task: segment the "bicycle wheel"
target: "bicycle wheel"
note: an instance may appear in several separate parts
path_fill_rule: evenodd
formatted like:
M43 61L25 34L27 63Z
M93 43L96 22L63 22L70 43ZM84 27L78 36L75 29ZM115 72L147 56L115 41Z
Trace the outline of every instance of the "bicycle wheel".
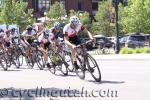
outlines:
M60 54L57 53L52 50L51 49L51 53L49 57L51 60L52 65L56 66L55 69L59 68L57 69L62 72L63 75L68 75L68 69L67 71L68 65L60 55Z
M91 74L94 79L98 82L102 81L101 80L101 73L98 65L96 61L91 55L87 54L87 59L86 64L88 68L88 70Z
M23 53L21 49L19 49L17 50L18 56L18 57L20 65L21 67L23 64L23 57L24 57Z
M64 51L65 57L65 61L68 63L69 67L68 65L68 70L69 72L73 72L75 70L73 64L72 58L71 57L71 53L66 51Z
M26 62L28 67L32 69L34 65L32 58L32 57L27 56L26 58L25 56Z
M82 63L84 62L81 61L81 57L77 56L77 64L79 67L77 70L74 65L75 71L77 76L81 79L85 79L85 73L84 69L85 65L84 67Z
M20 63L20 66L24 65L23 64L23 55L21 53L18 58Z
M37 51L36 54L36 59L35 57L37 65L38 66L40 70L44 70L43 69L45 65L43 54L41 51Z
M4 57L4 55L1 55L0 65L4 70L5 71L9 70L8 69L9 66L10 68L10 64L11 65L9 60Z
M19 57L18 57L14 55L15 56L11 59L13 60L12 63L17 67L15 68L20 68L20 64Z

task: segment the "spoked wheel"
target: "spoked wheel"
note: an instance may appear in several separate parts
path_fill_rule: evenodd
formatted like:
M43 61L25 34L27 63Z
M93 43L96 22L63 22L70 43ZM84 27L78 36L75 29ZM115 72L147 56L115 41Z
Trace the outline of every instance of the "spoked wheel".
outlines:
M19 54L18 56L15 54L12 55L13 58L11 59L13 60L12 63L17 67L15 68L20 68L20 67Z
M20 53L19 58L20 66L24 65L23 64L23 55L21 54Z
M68 75L68 68L67 70L68 66L68 65L64 60L59 54L54 52L54 51L51 50L51 52L49 56L50 59L53 66L56 66L54 68L56 72L56 68L57 69L61 71L63 75Z
M36 59L35 57L36 61L36 62L40 70L44 70L43 69L45 65L43 54L43 53L39 51L37 52L36 52L35 56L36 54Z
M75 67L74 65L75 71L77 75L80 79L85 79L85 73L84 69L85 65L84 67L81 60L81 57L77 56L77 64L79 67L80 68L75 68Z
M26 58L25 56L26 62L28 67L32 69L34 65L32 58L32 57L27 56Z
M54 68L57 66L51 65L50 68L48 68L51 73L54 74L56 73L56 69Z
M88 54L87 56L87 60L86 64L88 68L88 70L91 74L94 79L98 82L102 81L101 80L101 73L98 65L96 61L93 57Z
M72 58L71 57L71 53L69 52L64 52L65 56L65 61L69 64L68 69L69 72L73 72L75 70L73 64Z
M8 67L10 67L11 63L10 65L10 61L3 56L2 58L1 56L0 65L4 70L5 71L7 71Z

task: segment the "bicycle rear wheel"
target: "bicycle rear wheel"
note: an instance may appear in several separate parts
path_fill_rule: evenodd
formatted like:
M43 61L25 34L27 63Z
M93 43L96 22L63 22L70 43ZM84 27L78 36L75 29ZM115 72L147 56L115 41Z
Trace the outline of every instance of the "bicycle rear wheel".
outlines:
M11 65L9 60L4 57L4 55L1 55L0 65L4 70L5 71L9 70L8 69L9 66L10 68L10 64Z
M37 65L38 66L40 70L44 70L43 69L45 65L43 54L41 51L37 51L39 52L36 52L36 59L35 57Z
M87 57L86 66L87 64L88 70L91 74L92 77L98 82L102 81L101 80L101 73L98 65L96 61L92 56L88 54Z
M68 75L68 68L67 70L68 66L68 65L65 61L61 56L60 54L55 52L56 51L51 50L49 56L50 59L53 66L54 64L55 68L56 71L57 67L59 71L60 70L61 71L63 75Z
M73 64L72 58L71 57L71 53L66 51L64 51L65 57L65 61L69 64L68 69L69 72L73 72L75 70Z

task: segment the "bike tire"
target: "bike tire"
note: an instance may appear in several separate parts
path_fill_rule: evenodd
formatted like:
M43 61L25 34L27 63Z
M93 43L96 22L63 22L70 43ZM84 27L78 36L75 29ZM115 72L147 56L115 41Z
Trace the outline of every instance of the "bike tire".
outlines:
M65 57L65 61L69 64L68 69L69 72L71 72L75 71L75 68L73 66L73 62L71 57L71 53L66 51L64 51Z
M68 76L68 68L67 63L64 61L63 56L62 58L60 54L55 52L56 51L51 50L50 53L49 57L51 60L53 66L55 66L55 71L57 68L60 72L61 71L62 74L66 76L67 74ZM53 57L55 57L56 61L56 62L53 61Z
M42 52L41 51L37 51L36 54L36 59L35 57L37 65L40 70L43 70L45 65L45 64Z
M88 71L92 74L90 75L94 78L96 82L100 82L101 80L101 74L100 69L96 61L91 55L87 54L87 60L86 65L87 63ZM91 63L90 62L90 61L93 63L94 67L93 68ZM94 74L94 72L92 72L97 70L97 73ZM91 69L90 71L91 67L93 71L91 71ZM95 75L96 74L98 75Z
M77 69L74 67L75 68L75 72L78 77L83 80L85 79L85 71L83 70L84 69L82 68L86 66L83 66L82 62L79 56L77 56L77 63L79 67L79 69Z
M7 61L9 60L5 58L3 54L3 57L1 57L0 65L4 70L5 71L9 70L8 69L8 67L12 66L11 65L9 61Z

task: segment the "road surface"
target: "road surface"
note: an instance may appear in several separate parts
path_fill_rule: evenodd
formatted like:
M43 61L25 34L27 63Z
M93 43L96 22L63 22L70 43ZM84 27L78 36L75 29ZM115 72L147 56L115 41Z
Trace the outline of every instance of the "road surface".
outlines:
M150 97L150 61L148 60L115 60L103 60L97 59L97 61L101 70L102 77L102 81L100 83L96 82L94 82L93 78L87 72L86 77L85 81L80 79L74 74L76 73L69 73L69 75L64 77L61 73L58 72L56 76L50 73L47 69L41 70L39 70L36 66L32 69L30 69L25 65L21 66L21 68L17 69L13 66L6 71L3 71L2 67L1 69L0 67L0 100L20 100L34 100L72 100L70 99L79 100L148 100Z

